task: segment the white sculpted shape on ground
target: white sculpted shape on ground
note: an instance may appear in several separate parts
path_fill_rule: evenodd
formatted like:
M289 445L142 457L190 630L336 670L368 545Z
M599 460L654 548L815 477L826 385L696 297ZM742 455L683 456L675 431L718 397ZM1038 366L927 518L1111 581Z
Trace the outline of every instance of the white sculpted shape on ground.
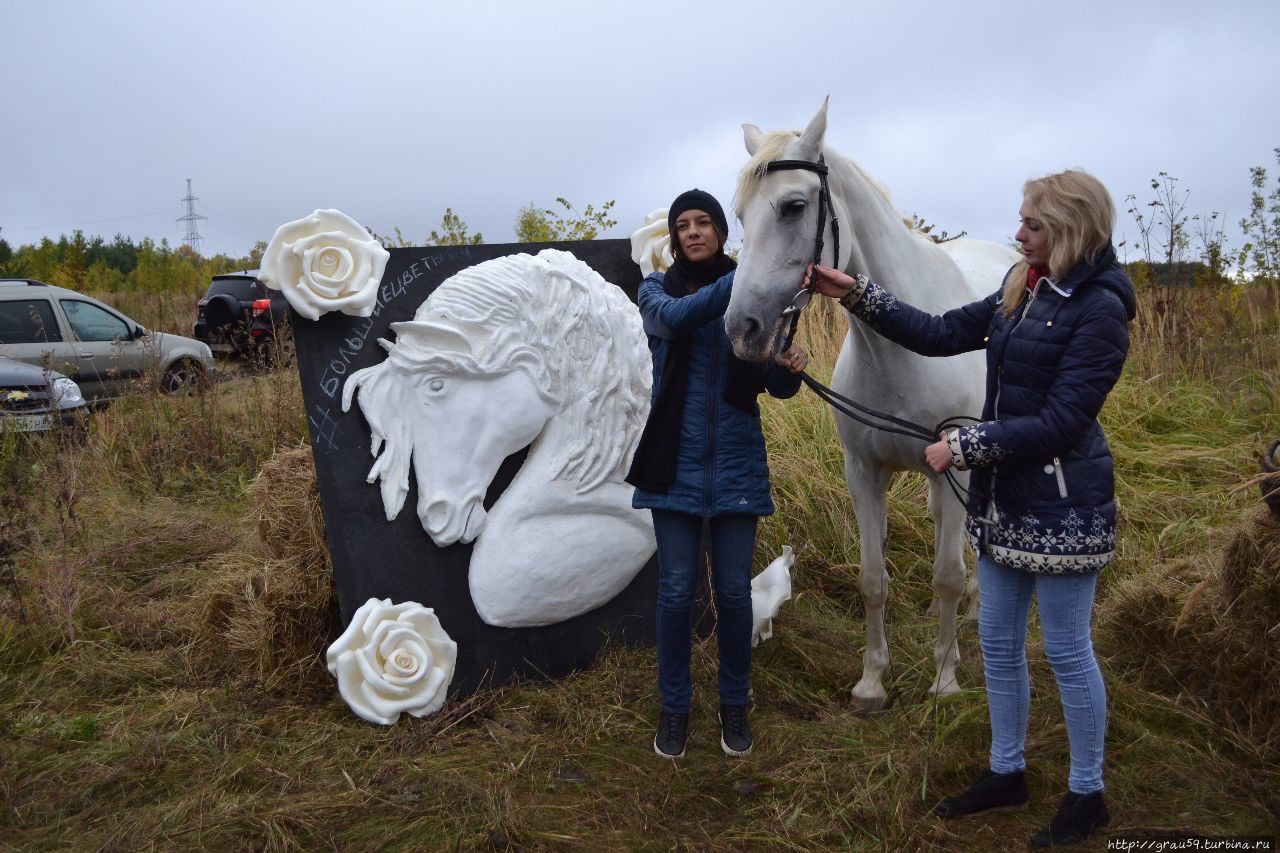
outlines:
M631 256L646 276L656 271L665 272L674 261L670 246L670 235L668 227L668 208L661 208L651 211L645 218L645 224L631 234L632 251Z
M270 288L282 290L290 305L301 315L315 321L323 314L335 310L352 316L369 317L377 300L377 289L389 257L387 250L360 225L338 210L315 210L309 217L282 225L276 231L263 255L259 277Z
M387 520L396 518L408 495L410 467L416 478L419 523L439 546L475 541L469 568L469 588L479 616L491 626L524 627L558 623L607 603L626 587L656 549L649 512L631 508L632 489L623 480L648 413L652 366L638 311L624 293L570 253L546 249L536 256L517 254L486 261L447 278L418 309L412 321L392 324L396 342L379 341L389 354L383 363L354 373L343 387L344 412L356 397L372 433L371 452L376 458L366 481L379 480ZM518 474L490 511L481 504L504 458L526 447L531 449Z
M373 723L392 725L403 712L418 717L433 714L443 707L456 664L457 646L443 629L433 611L415 602L393 605L390 599L371 598L355 612L346 630L327 650L326 660L329 671L337 678L340 694L355 714Z
M783 603L791 598L791 577L790 573L795 561L793 549L785 545L779 557L752 579L751 588L753 623L752 647L758 646L759 642L772 638L773 633L772 620L777 614Z

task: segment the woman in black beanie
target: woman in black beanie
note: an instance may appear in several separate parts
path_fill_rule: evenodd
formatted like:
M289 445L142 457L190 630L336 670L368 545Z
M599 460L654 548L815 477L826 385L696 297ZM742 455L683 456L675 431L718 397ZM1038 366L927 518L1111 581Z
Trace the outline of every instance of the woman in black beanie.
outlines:
M752 624L750 577L758 518L773 512L757 395L763 391L784 399L797 393L807 355L795 346L776 357L776 365L758 366L736 359L724 328L724 315L731 293L735 262L723 252L728 229L722 206L707 192L695 188L679 195L669 209L668 219L674 263L666 273L651 273L640 287L638 301L653 358L653 405L626 481L637 487L632 505L652 510L659 557L659 583L656 626L661 717L653 748L660 757L679 758L685 754L692 690L690 672L692 605L700 574L701 536L704 524L709 528L718 640L721 747L728 756L745 756L753 749L747 720Z

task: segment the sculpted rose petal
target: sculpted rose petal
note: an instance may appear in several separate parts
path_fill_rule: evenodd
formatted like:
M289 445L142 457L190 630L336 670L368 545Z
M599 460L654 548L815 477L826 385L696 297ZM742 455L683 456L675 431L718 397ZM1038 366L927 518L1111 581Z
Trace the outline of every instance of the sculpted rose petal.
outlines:
M434 666L430 654L423 645L407 643L398 647L387 660L384 670L384 676L388 682L400 685L408 685L422 680Z
M367 634L367 647L380 658L384 659L386 654L393 646L386 645L388 634L394 631L399 622L398 613L381 614L382 618L377 623L371 623L371 627Z
M397 622L380 640L378 644L378 655L381 661L389 661L398 649L408 649L414 654L421 656L427 665L431 663L430 654L421 637L408 622Z
M335 245L324 248L317 254L312 263L312 274L318 281L331 282L347 282L354 266L351 253L347 247Z
M343 235L325 234L308 239L302 254L303 279L300 285L310 289L313 294L327 300L354 293L363 282L353 282L350 278L350 271L354 264L348 244L352 241ZM328 256L334 260L328 275L321 272L320 256ZM345 267L346 273L339 275L339 271Z
M354 613L346 630L328 649L326 655L326 663L331 673L337 675L336 669L339 659L344 653L353 651L367 643L365 628L370 613L382 606L390 606L390 599L380 600L371 598Z
M404 696L409 694L408 688L388 681L384 675L382 664L373 648L362 648L351 654L358 664L363 680L362 685L380 694L389 694L393 696Z
M355 655L350 653L341 657L330 670L338 679L341 695L353 712L363 719L380 725L390 725L395 722L397 716L379 713L365 698L364 693L354 686L364 684Z

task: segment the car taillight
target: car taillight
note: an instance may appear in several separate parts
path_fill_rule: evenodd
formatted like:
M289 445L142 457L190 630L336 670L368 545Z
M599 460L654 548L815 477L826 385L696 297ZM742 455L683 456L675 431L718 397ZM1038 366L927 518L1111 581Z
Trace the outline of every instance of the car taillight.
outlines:
M204 308L207 304L207 298L201 298L197 301L196 306L198 308Z
M269 299L258 299L253 301L251 306L252 314L256 317L270 310L271 303Z

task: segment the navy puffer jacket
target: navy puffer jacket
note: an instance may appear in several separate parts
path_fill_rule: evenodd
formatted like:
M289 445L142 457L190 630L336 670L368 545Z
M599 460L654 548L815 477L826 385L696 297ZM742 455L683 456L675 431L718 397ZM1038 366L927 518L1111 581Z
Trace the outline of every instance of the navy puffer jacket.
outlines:
M690 338L689 376L681 423L675 479L665 494L636 489L632 506L708 517L725 514L771 515L773 511L765 446L758 405L749 413L727 402L725 397L732 347L725 332L723 316L729 302L734 274L730 273L688 296L673 298L663 290L663 273L652 273L642 282L637 299L653 360L653 398L657 398L664 366L674 340ZM788 398L799 390L800 377L773 363L764 386L773 397Z
M845 298L852 311L892 341L926 355L950 355L985 347L987 353L986 398L980 422L948 433L954 466L971 469L968 530L976 548L1002 565L1042 573L1094 572L1110 561L1115 550L1116 510L1112 456L1096 415L1121 373L1129 345L1127 324L1137 313L1134 288L1109 246L1094 262L1077 264L1060 282L1044 277L1011 317L1002 312L1001 292L934 317L903 303L875 284L867 281L861 294Z

